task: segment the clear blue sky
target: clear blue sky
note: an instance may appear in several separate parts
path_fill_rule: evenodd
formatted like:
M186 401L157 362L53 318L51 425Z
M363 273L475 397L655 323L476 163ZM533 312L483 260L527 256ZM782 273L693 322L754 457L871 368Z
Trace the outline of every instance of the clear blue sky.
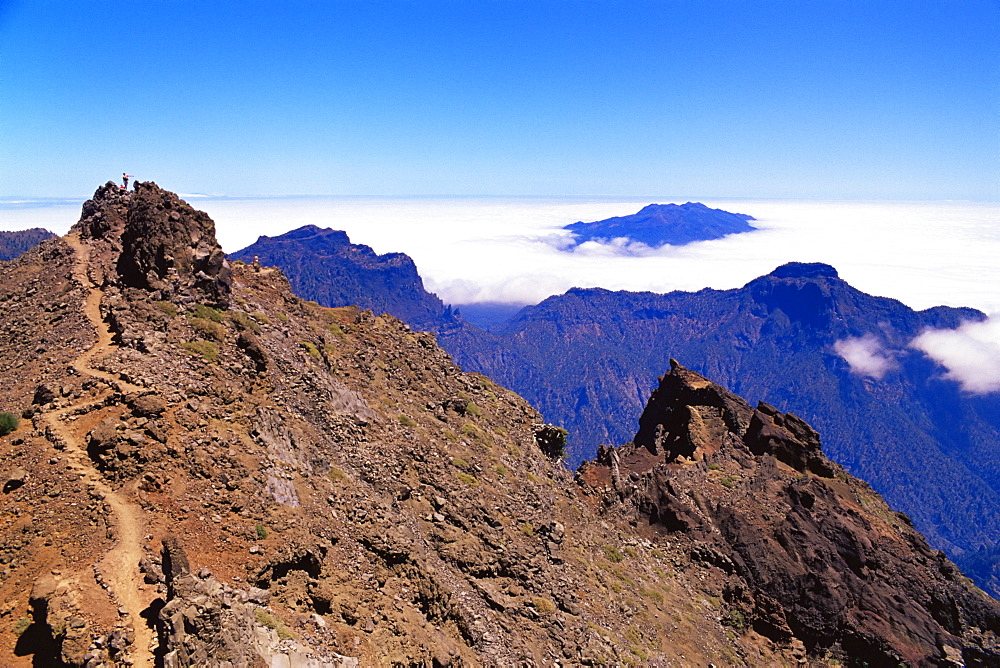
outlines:
M223 194L478 195L680 194L725 197L1000 199L1000 2L990 0L728 2L724 0L585 2L535 0L283 1L146 0L139 2L0 0L0 195L73 196L86 194L124 170L177 191Z

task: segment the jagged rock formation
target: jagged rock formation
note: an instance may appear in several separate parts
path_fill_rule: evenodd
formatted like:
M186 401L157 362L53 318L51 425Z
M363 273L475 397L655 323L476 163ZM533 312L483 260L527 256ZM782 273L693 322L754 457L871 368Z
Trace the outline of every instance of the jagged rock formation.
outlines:
M607 511L556 462L559 430L540 427L541 417L524 400L480 375L463 373L426 333L352 307L329 309L295 298L280 271L241 264L211 274L199 262L215 256L211 222L150 183L133 193L102 187L72 234L45 244L0 267L0 314L16 334L0 342L0 409L21 414L21 428L0 439L0 480L8 481L0 498L0 665L144 666L233 665L492 665L770 665L829 654L835 647L732 622L733 603L719 589L718 567L690 542L659 534L621 503ZM971 630L984 616L954 593L959 626L942 624L942 646L990 653L990 630L977 639ZM770 594L774 619L795 617L809 605ZM627 457L613 467L618 499L635 483ZM870 595L903 606L912 593L888 584ZM747 579L745 610L757 611L765 600ZM874 647L896 647L891 625L871 639ZM898 555L919 564L923 553L898 544ZM862 507L859 521L881 527ZM755 569L775 568L763 553ZM148 240L131 237L130 230L146 230Z
M616 217L594 222L578 222L562 228L573 233L574 245L590 241L604 243L623 238L632 243L641 243L652 248L667 245L682 245L696 241L716 239L732 234L750 232L756 230L747 222L754 220L752 216L727 212L719 209L712 209L701 203L688 202L682 205L670 204L649 204L633 215Z
M550 421L568 428L571 464L593 457L599 444L625 442L668 358L673 357L740 394L801 415L824 434L825 450L830 457L872 484L892 505L906 512L933 545L958 558L966 552L982 557L977 575L990 573L989 554L1000 539L1000 395L971 397L954 382L942 378L942 369L908 343L926 327L953 328L964 320L981 320L985 315L972 309L939 307L916 312L895 300L871 296L850 287L829 264L790 263L737 289L662 294L576 289L526 308L505 327L486 335L466 329L441 332L440 342L464 368L484 373L525 396ZM887 362L880 378L855 372L835 348L838 342L867 336Z
M388 313L421 330L436 331L453 319L449 311L437 296L424 290L423 283L411 258L403 253L376 254L369 246L351 243L345 232L308 225L275 237L262 236L253 245L231 254L229 258L251 264L256 256L263 266L278 266L287 277L297 295L329 307L354 306L379 314Z
M19 231L0 231L0 261L9 261L18 257L28 250L35 247L43 241L57 237L53 232L40 228L33 228Z
M582 488L602 500L611 513L629 516L658 536L685 546L694 560L711 565L717 594L727 603L724 618L735 628L749 627L779 643L802 643L808 655L840 660L849 657L859 665L991 665L1000 659L1000 604L971 587L944 554L929 547L903 514L892 512L871 489L822 455L818 434L800 419L762 403L754 410L740 398L671 360L671 369L660 382L644 412L634 441L620 448L602 448L598 461L583 465L578 476Z

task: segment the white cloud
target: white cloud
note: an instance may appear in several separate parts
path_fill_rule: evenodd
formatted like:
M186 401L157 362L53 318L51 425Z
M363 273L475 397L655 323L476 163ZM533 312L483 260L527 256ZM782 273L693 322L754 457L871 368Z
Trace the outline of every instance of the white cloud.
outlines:
M427 287L451 305L479 301L534 303L575 286L653 292L736 288L788 261L823 262L834 266L851 285L870 294L893 297L918 310L936 305L971 306L987 312L1000 311L1000 263L995 261L1000 254L1000 202L875 202L700 199L710 207L753 214L758 231L710 241L653 249L585 248L564 252L571 239L562 227L573 222L598 220L634 212L653 201L682 203L697 197L601 198L384 198L319 197L246 199L201 197L191 202L215 219L219 239L227 253L248 246L261 234L275 236L309 223L346 231L354 242L370 245L379 253L404 252L414 259ZM30 208L0 204L0 230L42 226L61 234L79 217L82 200L74 206Z
M853 373L877 379L881 379L889 371L897 366L896 362L891 353L885 350L879 340L873 334L866 334L860 337L849 337L835 342L834 349L849 365Z
M928 329L915 338L909 345L922 351L947 369L944 377L959 383L964 391L976 394L985 394L1000 391L1000 316L995 315L982 322L967 322L952 330Z

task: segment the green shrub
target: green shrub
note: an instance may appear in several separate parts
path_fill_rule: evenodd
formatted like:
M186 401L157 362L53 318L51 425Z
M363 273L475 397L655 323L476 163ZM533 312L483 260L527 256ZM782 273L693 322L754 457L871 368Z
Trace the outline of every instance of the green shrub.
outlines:
M532 600L532 605L539 614L550 615L556 611L556 606L550 599L543 597L534 597Z
M0 436L4 436L14 431L18 428L18 419L16 415L6 412L0 412Z
M203 304L196 304L190 313L193 317L206 319L217 323L221 323L223 319L222 311L218 309L212 308Z
M480 408L472 401L469 401L466 407L466 413L470 414L476 417L482 417L482 413Z
M170 318L176 317L178 314L178 309L171 301L153 301L154 306Z
M738 630L745 630L748 626L748 622L745 615L741 610L736 609L732 609L722 618L721 622L723 625L731 627Z
M264 314L259 312L251 312L250 317L258 323L262 325L269 325L270 321L268 317Z
M190 324L193 330L199 335L206 339L212 339L218 341L222 341L225 337L225 329L222 325L210 320L198 317L191 317Z
M334 482L343 482L348 479L346 474L340 469L336 467L331 467L327 475L330 480Z
M280 639L286 640L296 637L287 627L283 622L279 620L262 608L257 608L254 612L256 621L261 625L276 631Z
M535 428L535 440L539 447L545 455L551 459L561 459L565 456L567 436L567 429L553 425L545 424Z
M536 529L534 525L530 522L526 522L521 524L519 528L522 534L529 537L533 537L536 533Z
M263 523L258 522L255 526L255 531L256 535L259 540L265 540L268 536L268 531Z
M459 480L467 485L472 486L478 486L478 480L472 475L462 472L456 472L456 476Z
M500 464L496 464L491 467L496 474L501 477L507 477L508 471L504 466Z
M613 563L617 563L621 562L624 558L623 554L617 547L613 546L603 546L603 550L606 557L609 561Z
M397 417L398 423L405 427L414 427L418 425L413 419L408 416L404 414L399 414Z
M201 357L206 361L211 363L217 360L219 352L217 343L213 341L198 340L198 341L185 342L181 344L181 347L188 352Z
M736 482L736 478L728 475L720 479L720 484L727 488L731 488L735 487Z
M312 342L304 341L300 342L300 346L312 357L317 360L321 359L321 354L316 346Z
M469 465L467 461L461 458L454 458L451 463L458 468L462 469L466 469Z
M242 331L252 331L259 334L261 330L259 325L248 315L244 312L240 311L230 311L228 314L229 321L233 323L236 328Z

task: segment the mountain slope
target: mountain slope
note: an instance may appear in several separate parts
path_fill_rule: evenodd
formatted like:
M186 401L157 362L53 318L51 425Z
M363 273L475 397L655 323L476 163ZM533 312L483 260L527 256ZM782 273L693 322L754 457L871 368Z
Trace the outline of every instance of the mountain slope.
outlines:
M53 233L41 228L33 228L28 230L12 231L0 231L0 261L8 261L16 258L28 250L36 246L43 241L55 237Z
M262 236L252 245L228 256L251 265L256 255L263 266L279 266L290 282L296 294L325 306L335 307L352 305L371 310L376 314L389 313L419 329L437 330L447 310L439 298L424 290L422 281L411 258L401 252L378 255L368 246L351 243L345 232L308 225L275 237Z
M1 665L297 665L333 666L372 665L522 665L708 662L724 654L755 665L791 658L798 649L753 634L734 635L718 621L719 603L704 596L702 566L638 537L629 526L606 524L580 496L563 466L547 458L538 444L539 416L525 401L481 376L463 373L432 340L390 317L375 317L356 308L325 309L293 297L286 278L276 270L224 262L209 217L149 182L126 194L112 183L99 189L68 237L49 241L0 268L0 310L11 332L0 355L0 409L21 415L20 428L0 439L0 619ZM608 548L629 553L629 588L609 576Z
M841 606L784 598L756 573L785 573L788 559L766 550L743 554L729 571L718 538L667 522L672 502L661 499L654 523L644 496L621 487L648 474L612 452L606 486L598 463L578 482L545 454L558 436L523 399L477 374L463 373L427 334L416 334L400 321L347 307L328 310L295 297L280 271L224 261L209 218L151 182L127 194L110 183L98 190L69 236L42 245L0 268L0 310L16 335L4 338L0 364L0 408L22 415L20 428L0 440L0 664L93 666L424 665L760 665L889 657L930 665L987 665L1000 659L995 637L1000 605L976 591L871 494L851 503L860 484L846 477L824 497L815 491L833 468L810 440L807 468L792 473L773 461L802 443L778 430L767 437L779 444L760 454L728 440L711 461L686 467L678 457L651 468L658 475L715 475L712 465L757 471L754 503L776 505L800 487L796 542L824 546L827 509L853 503L850 537L880 559L891 578ZM681 394L675 400L702 416L710 436L716 428L701 398ZM854 582L834 559L818 582ZM722 496L700 513L728 512ZM913 623L882 617L893 605ZM747 432L734 427L733 437L752 448ZM655 415L665 401L662 390L650 405ZM752 514L743 530L757 536ZM738 416L750 410L730 397ZM819 499L811 513L805 491Z
M754 410L740 398L671 360L671 370L662 377L642 415L634 441L619 448L601 448L598 460L580 467L581 486L599 499L609 513L631 517L654 534L684 544L695 558L713 566L716 585L728 609L723 615L733 627L753 627L759 634L785 642L799 640L810 655L857 665L922 665L991 662L996 649L999 603L961 586L962 577L939 551L932 551L903 514L893 513L867 485L847 475L821 453L818 435L803 420L762 403ZM983 631L973 633L975 640L948 637L963 627L952 610L963 609L963 621Z
M950 328L985 316L971 309L933 308L918 313L894 300L869 296L848 286L828 265L791 263L736 290L659 294L575 289L525 309L504 328L488 336L441 334L441 343L463 367L484 373L521 393L550 420L570 430L571 462L592 457L597 444L625 442L664 361L673 356L744 395L801 414L824 434L824 447L831 457L871 484L893 504L909 514L934 545L957 554L1000 542L1000 414L997 397L969 398L956 383L940 378L940 371L927 357L907 345L925 327ZM836 342L868 335L891 362L881 379L858 375L835 350Z

